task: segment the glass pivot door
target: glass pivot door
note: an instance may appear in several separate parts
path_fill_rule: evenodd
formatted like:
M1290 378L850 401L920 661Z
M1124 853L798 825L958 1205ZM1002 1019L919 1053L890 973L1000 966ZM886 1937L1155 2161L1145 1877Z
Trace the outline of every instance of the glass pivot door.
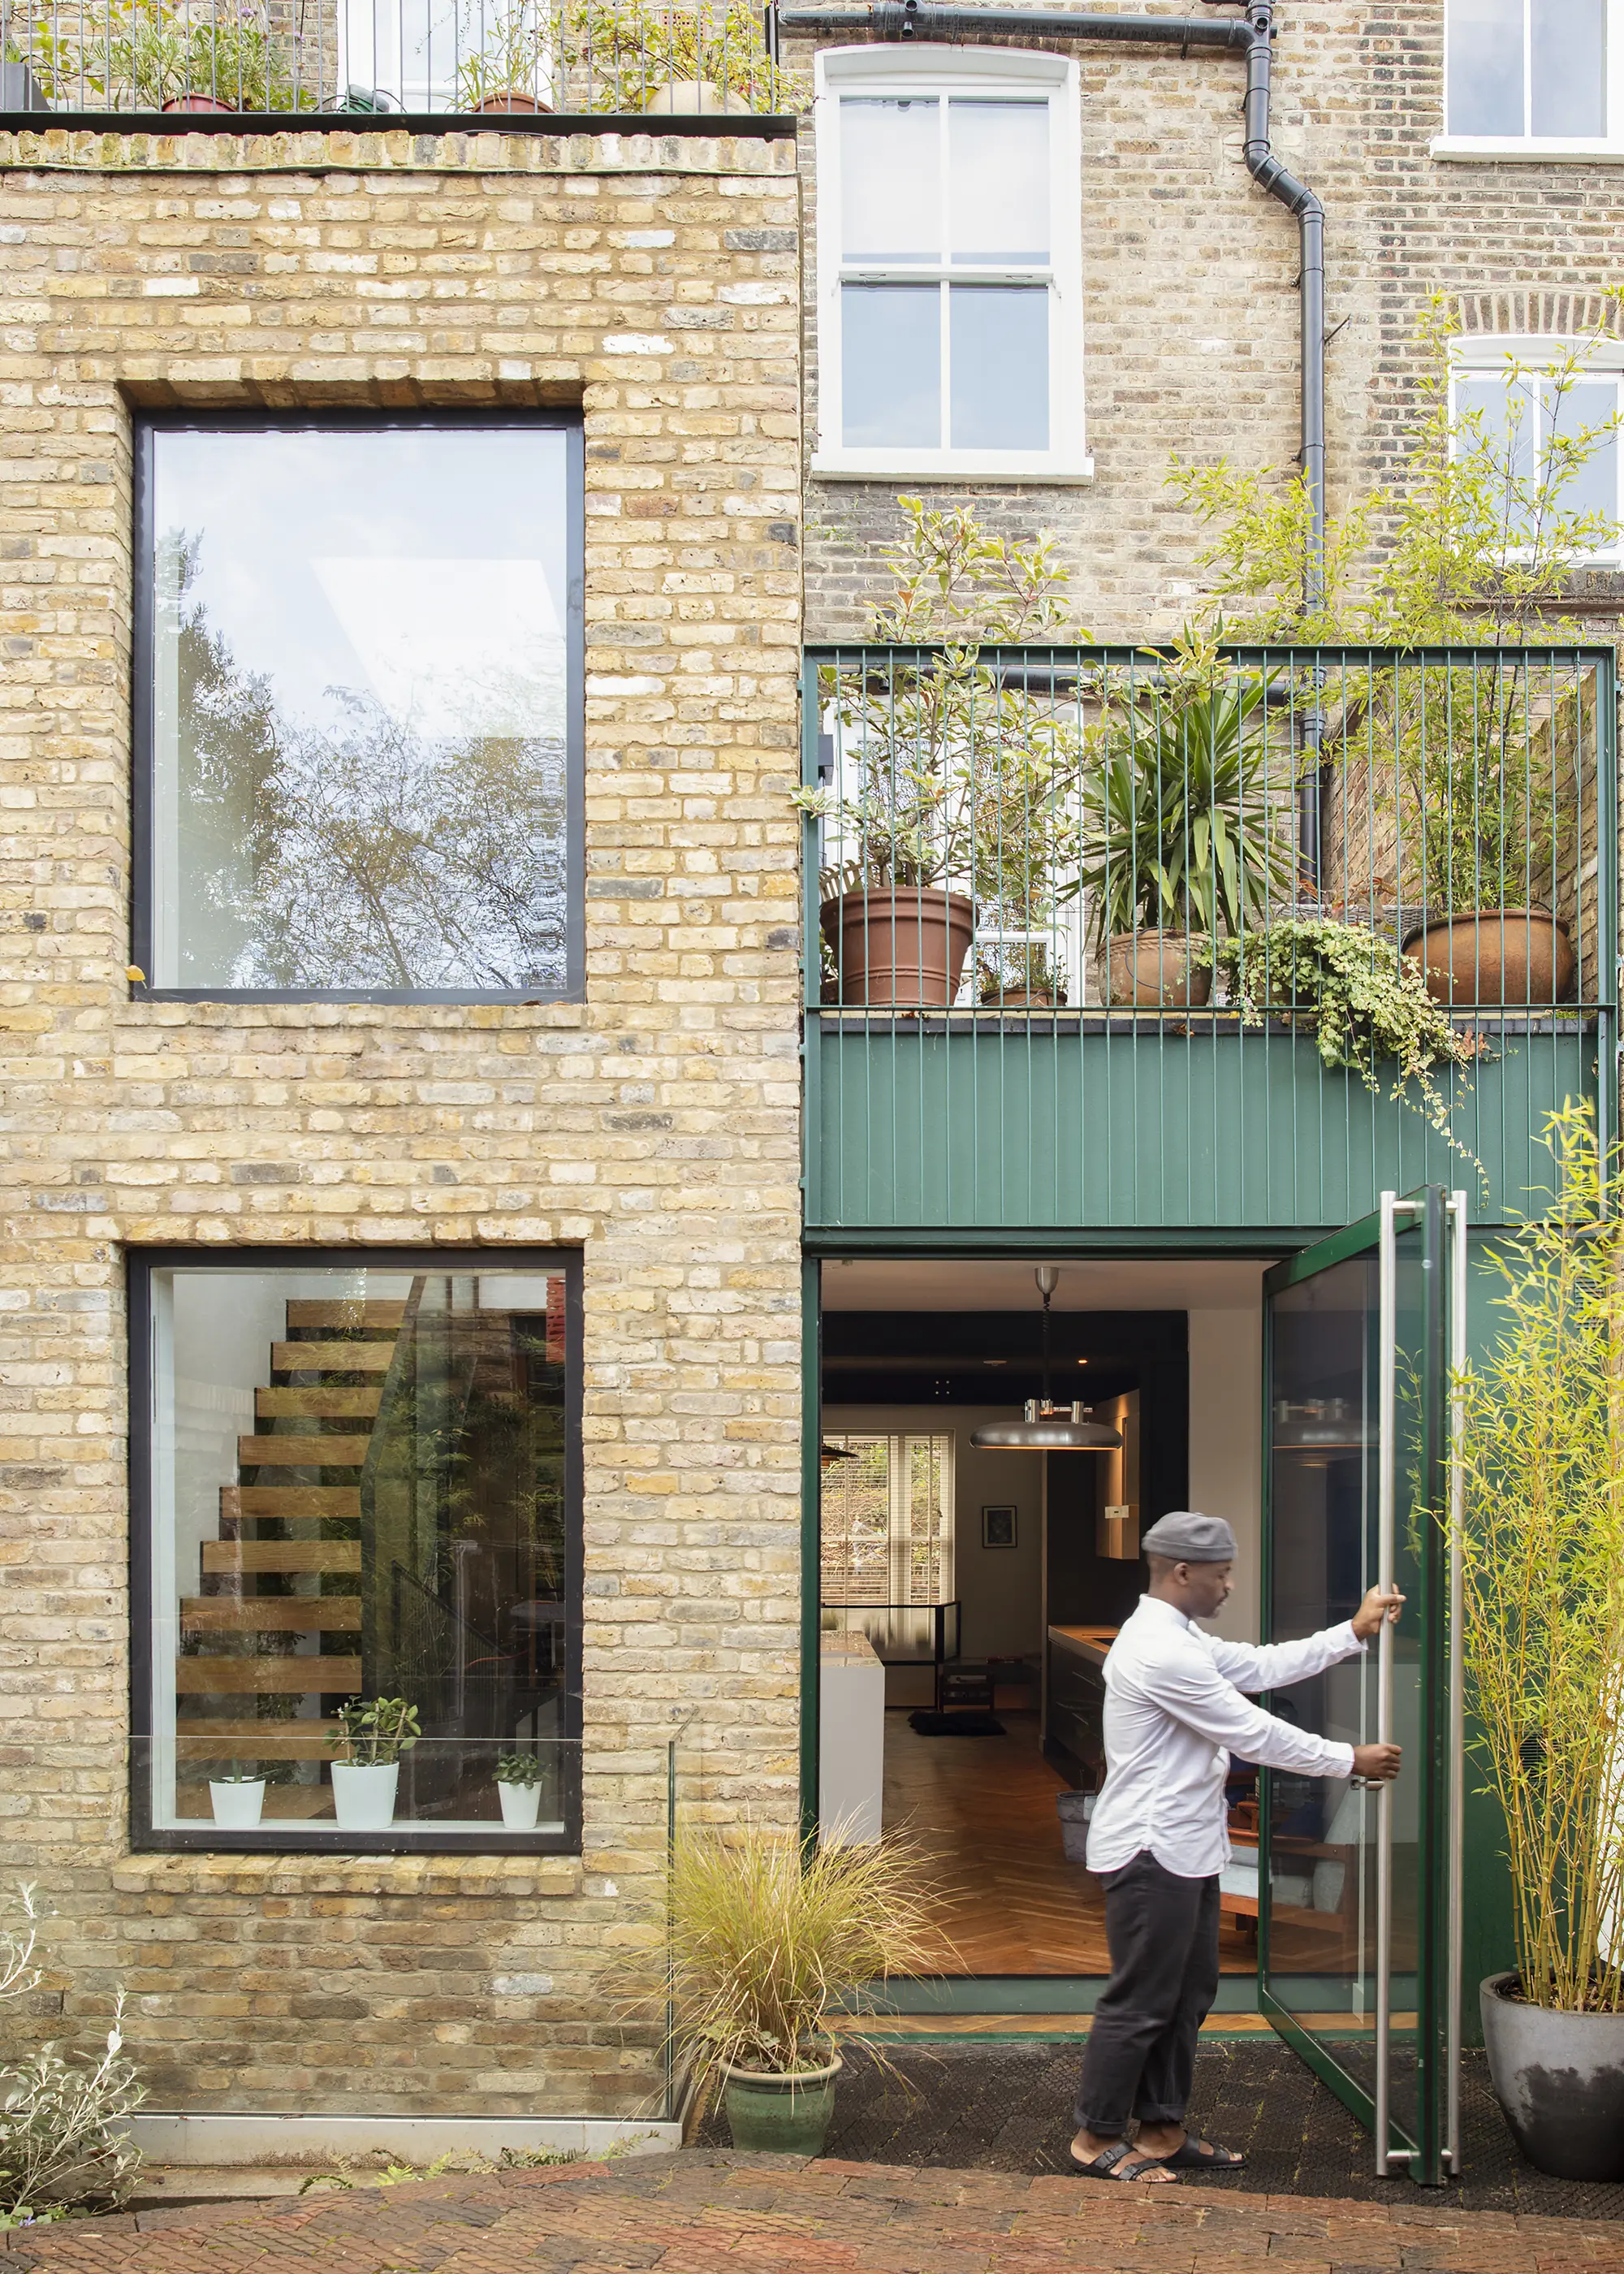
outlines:
M1278 1265L1265 1278L1266 1476L1263 1590L1263 1639L1286 1642L1350 1617L1371 1584L1394 1581L1407 1597L1401 1620L1365 1653L1271 1696L1274 1713L1350 1744L1393 1740L1404 1749L1400 1779L1379 1787L1266 1771L1259 1775L1257 1818L1260 2004L1274 2026L1373 2135L1376 2172L1435 2185L1458 2166L1462 1706L1449 1643L1460 1577L1448 1545L1450 1369L1463 1358L1466 1196L1431 1186L1404 1197L1384 1193L1378 1212Z

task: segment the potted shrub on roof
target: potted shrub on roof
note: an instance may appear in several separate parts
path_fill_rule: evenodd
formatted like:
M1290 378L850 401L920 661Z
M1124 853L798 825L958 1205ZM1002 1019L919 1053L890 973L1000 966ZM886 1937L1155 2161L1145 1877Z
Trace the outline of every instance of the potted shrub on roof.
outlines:
M1080 888L1087 895L1091 936L1105 953L1109 1002L1133 1006L1186 1006L1207 1001L1217 943L1290 907L1296 877L1292 753L1271 742L1267 708L1269 676L1221 657L1216 637L1185 627L1168 659L1153 652L1127 684L1107 681L1101 719L1090 733L1090 764L1082 779Z
M1616 417L1585 425L1569 399L1589 373L1592 348L1616 344L1602 328L1538 367L1506 358L1503 402L1523 407L1509 418L1462 405L1455 388L1459 319L1436 298L1417 330L1420 406L1402 491L1369 493L1331 523L1317 553L1311 500L1300 478L1281 489L1226 465L1172 468L1169 482L1218 533L1197 558L1218 601L1241 604L1237 636L1275 646L1369 642L1406 651L1389 669L1359 674L1359 690L1335 727L1345 798L1365 773L1367 712L1381 715L1380 742L1399 752L1395 779L1360 788L1364 810L1342 814L1342 888L1350 903L1375 907L1378 885L1398 890L1397 933L1440 1004L1555 1005L1572 997L1575 963L1561 907L1577 898L1581 760L1585 745L1571 694L1561 699L1520 650L1540 641L1582 641L1586 631L1562 611L1576 570L1617 546L1618 523L1574 504L1583 467L1618 429ZM1441 663L1420 651L1452 644L1482 651L1468 662ZM1368 568L1372 538L1384 524L1394 532L1384 553ZM1327 657L1325 668L1346 693L1345 668ZM1536 398L1545 405L1537 439L1529 430ZM1396 880L1377 877L1396 853Z
M817 1849L808 1851L798 1834L747 1826L679 1834L670 1849L664 1886L646 1915L647 1939L618 1961L627 2014L672 2024L675 2053L695 2089L718 2077L734 2147L805 2156L821 2153L833 2113L835 2085L842 2063L829 2028L831 2014L870 2010L873 1993L891 1978L941 1964L952 1947L940 1931L916 1849L893 1838L847 1845L834 1828Z
M168 0L132 0L113 11L105 49L97 39L86 42L85 59L98 91L103 82L94 75L105 71L116 107L173 112L277 111L313 109L315 97L297 87L281 45L269 33L259 10L252 5L211 5L198 12Z
M1079 743L1053 704L1033 698L1019 666L983 654L984 644L1059 640L1066 572L1056 563L1046 532L1027 546L987 536L967 511L928 512L920 499L905 497L906 538L886 559L894 589L873 615L872 641L893 654L821 670L819 698L835 727L837 779L834 787L795 792L800 809L831 823L836 858L820 871L820 925L835 962L836 1000L849 1005L947 1006L956 999L981 907L1000 932L1052 902L1076 861Z
M741 0L690 0L690 4L661 6L654 0L583 0L562 19L567 87L575 89L564 107L595 111L643 111L660 115L773 113L801 109L809 91L801 74L785 72L766 46L761 13Z
M467 20L464 50L457 67L458 103L463 110L482 115L549 113L553 102L542 99L543 88L551 95L551 49L547 22L530 6L519 4L488 20L483 7L476 7Z
M1462 1419L1455 1446L1463 1488L1464 1672L1477 1754L1502 1814L1512 1885L1514 1969L1484 1980L1480 1998L1491 2080L1520 2149L1540 2170L1578 2180L1624 2180L1624 1220L1603 1184L1604 1158L1590 1108L1568 1104L1546 1125L1557 1173L1548 1213L1510 1235L1492 1258L1500 1278L1499 1334L1455 1383ZM1614 1196L1623 1161L1606 1163Z

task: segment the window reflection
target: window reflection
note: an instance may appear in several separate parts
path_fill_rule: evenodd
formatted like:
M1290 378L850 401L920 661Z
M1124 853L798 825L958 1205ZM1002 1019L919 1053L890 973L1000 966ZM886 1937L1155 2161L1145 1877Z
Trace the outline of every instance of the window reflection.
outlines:
M152 983L161 987L234 990L562 991L567 967L567 437L561 430L531 427L154 432L152 438Z

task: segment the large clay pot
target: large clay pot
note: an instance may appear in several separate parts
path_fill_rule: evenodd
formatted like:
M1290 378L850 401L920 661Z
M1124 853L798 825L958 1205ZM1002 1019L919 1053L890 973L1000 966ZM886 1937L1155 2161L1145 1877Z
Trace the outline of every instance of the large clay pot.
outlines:
M735 2150L815 2157L822 2154L833 2113L835 2082L843 2063L838 2056L822 2067L785 2074L768 2074L722 2065L723 2102Z
M981 998L981 1007L1006 1011L1034 1010L1049 1011L1055 1007L1055 996L1049 989L1012 988L984 993Z
M534 115L550 113L552 108L530 94L515 90L505 90L489 95L479 102L477 107L477 115L519 114Z
M237 112L238 106L208 94L190 92L168 101L162 106L164 113L184 112L215 114L229 114Z
M686 116L716 114L748 115L751 107L748 101L731 90L726 91L713 82L694 80L668 82L653 90L642 107L646 114Z
M1571 999L1577 967L1574 950L1563 925L1547 912L1524 909L1494 909L1471 912L1419 927L1404 939L1402 951L1422 965L1428 993L1440 1004L1462 1007L1479 1005L1550 1005Z
M1517 2146L1536 2168L1561 2179L1602 2182L1624 2180L1624 2014L1554 2010L1526 2003L1516 1996L1517 1976L1509 1972L1485 1978L1480 1986L1480 2002L1490 2078Z
M820 912L821 925L835 953L839 980L837 1002L858 1006L946 1007L955 1000L974 933L974 908L969 898L933 887L898 885L848 892L823 905Z
M1191 947L1199 943L1183 931L1144 930L1112 936L1108 944L1109 1000L1114 1005L1142 1007L1188 1007L1204 1005L1210 998L1213 975L1209 964L1191 965Z

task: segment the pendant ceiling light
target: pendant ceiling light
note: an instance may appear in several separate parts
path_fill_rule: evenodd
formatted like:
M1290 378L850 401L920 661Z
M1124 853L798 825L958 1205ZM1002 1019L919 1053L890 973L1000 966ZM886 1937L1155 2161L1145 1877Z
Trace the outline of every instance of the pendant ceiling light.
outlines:
M1089 1419L1090 1408L1078 1401L1056 1404L1050 1399L1050 1302L1060 1275L1055 1266L1039 1266L1034 1276L1042 1299L1042 1393L1040 1398L1026 1401L1021 1420L985 1424L974 1432L969 1442L974 1449L1036 1451L1102 1451L1120 1449L1123 1441L1117 1429Z

